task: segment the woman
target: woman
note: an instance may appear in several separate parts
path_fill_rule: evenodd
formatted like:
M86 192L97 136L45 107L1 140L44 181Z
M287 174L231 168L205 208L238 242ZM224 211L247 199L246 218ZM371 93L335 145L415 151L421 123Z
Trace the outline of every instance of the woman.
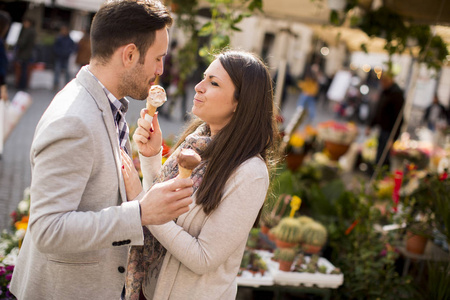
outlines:
M168 252L160 251L151 238L146 238L146 245L143 250L136 246L131 250L126 288L127 298L138 299L141 282L143 295L148 299L235 299L237 291L236 278L249 233L264 202L269 184L268 167L271 163L276 129L274 122L272 84L267 68L260 60L250 53L230 51L218 55L205 72L203 80L195 86L195 94L192 112L196 117L184 133L174 152L164 165L158 180L165 180L178 176L176 158L181 148L192 148L202 156L202 162L193 172L195 202L190 206L190 211L180 216L176 221L157 226L148 226L151 233ZM153 178L155 166L150 166L148 162L153 159L145 156L149 139L160 137L158 125L150 132L151 124L140 118L133 138L139 147L145 189ZM125 158L123 171L128 194L131 199L142 191L136 183L137 177L129 158Z

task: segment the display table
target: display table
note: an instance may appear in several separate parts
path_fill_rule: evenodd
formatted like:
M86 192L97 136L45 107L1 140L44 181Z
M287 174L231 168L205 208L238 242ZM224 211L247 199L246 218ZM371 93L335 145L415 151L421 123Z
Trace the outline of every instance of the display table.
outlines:
M237 278L238 285L255 288L259 290L264 290L273 291L275 295L275 299L281 299L282 293L287 292L299 293L300 294L309 293L319 295L324 299L330 299L331 289L335 289L343 284L344 274L329 274L335 268L327 259L320 257L318 263L319 266L326 266L326 273L321 273L317 272L313 273L303 272L288 272L280 271L278 262L271 260L273 254L267 251L256 251L266 263L268 268L263 277L258 273L254 275L248 271L243 271L242 275ZM305 258L306 264L310 259L307 255Z
M423 272L425 263L428 261L432 261L436 262L441 261L445 261L450 262L450 253L446 252L429 240L423 254L415 254L407 251L404 243L396 246L396 247L405 259L405 263L403 267L403 277L409 273L411 262L416 262L419 266L418 274L417 275L417 279L420 280Z

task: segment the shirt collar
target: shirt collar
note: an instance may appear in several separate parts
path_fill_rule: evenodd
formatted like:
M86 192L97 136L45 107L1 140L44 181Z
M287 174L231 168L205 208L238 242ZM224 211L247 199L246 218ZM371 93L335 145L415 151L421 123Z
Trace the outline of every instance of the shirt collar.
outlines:
M89 69L89 65L83 67L99 84L101 86L107 97L110 102L111 107L114 115L120 110L121 113L125 114L127 111L129 102L125 97L120 99L120 100L115 97L101 82Z

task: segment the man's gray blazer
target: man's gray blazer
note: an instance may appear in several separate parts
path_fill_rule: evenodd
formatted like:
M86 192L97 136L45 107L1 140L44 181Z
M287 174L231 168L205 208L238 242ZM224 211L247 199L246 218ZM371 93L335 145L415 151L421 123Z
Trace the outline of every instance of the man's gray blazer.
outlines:
M13 276L11 290L18 299L119 299L124 283L129 245L143 245L143 236L137 201L126 202L126 194L121 172L121 163L118 139L109 101L99 83L83 67L77 75L53 100L38 123L31 149L32 182L31 187L31 211L29 225Z

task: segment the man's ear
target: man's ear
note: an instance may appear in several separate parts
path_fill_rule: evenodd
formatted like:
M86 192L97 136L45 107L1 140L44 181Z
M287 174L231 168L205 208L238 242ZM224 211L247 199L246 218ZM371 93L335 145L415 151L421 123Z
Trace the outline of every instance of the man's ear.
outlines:
M139 53L138 49L134 43L131 43L124 46L122 52L122 62L127 68L127 66L131 66L135 64L135 62L139 60L140 53Z

